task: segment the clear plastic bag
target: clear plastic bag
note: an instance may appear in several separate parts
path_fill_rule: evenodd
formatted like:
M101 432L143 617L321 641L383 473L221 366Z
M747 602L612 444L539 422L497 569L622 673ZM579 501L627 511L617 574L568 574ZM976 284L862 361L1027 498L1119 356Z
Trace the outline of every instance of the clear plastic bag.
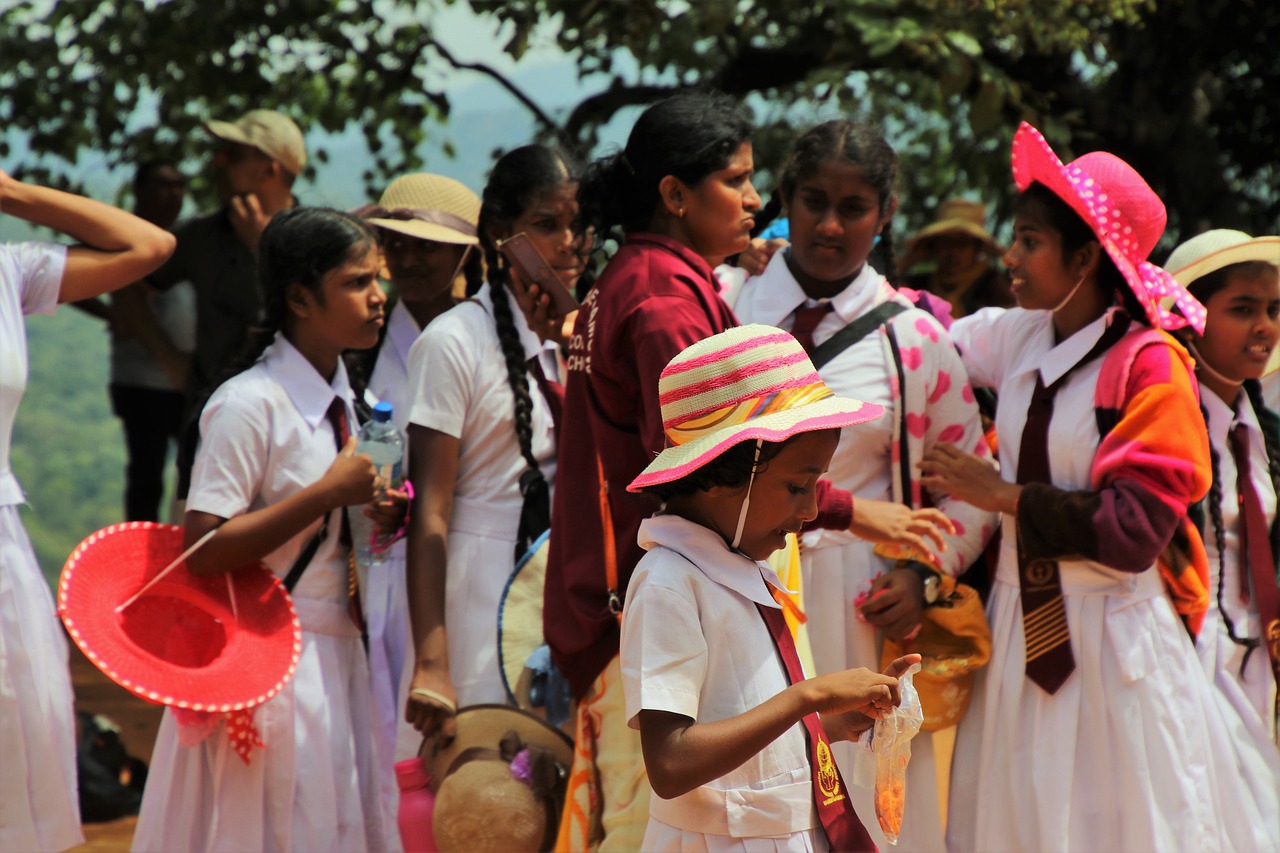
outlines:
M896 845L901 830L905 805L906 773L911 754L911 741L920 730L923 720L922 706L912 678L921 668L917 662L899 680L900 704L888 715L875 721L872 732L871 747L876 757L875 803L877 816L886 840L891 845Z

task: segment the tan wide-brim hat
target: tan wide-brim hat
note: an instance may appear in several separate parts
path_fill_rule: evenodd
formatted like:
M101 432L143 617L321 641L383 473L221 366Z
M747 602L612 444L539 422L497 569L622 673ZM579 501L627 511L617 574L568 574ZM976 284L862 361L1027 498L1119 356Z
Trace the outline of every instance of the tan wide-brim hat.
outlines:
M283 114L272 110L259 109L249 111L234 122L211 120L205 122L204 126L211 135L226 141L248 145L261 151L272 159L277 161L294 176L300 175L307 161L307 156L302 132L292 120Z
M987 230L985 205L979 202L963 199L949 199L938 206L935 221L922 229L907 242L906 251L908 255L916 252L927 253L929 239L948 234L960 234L974 238L982 244L982 251L995 257L1003 254L1004 249Z
M436 751L434 739L425 740L420 753L432 778L432 785L437 787L448 777L450 769L459 756L471 749L497 749L502 738L510 732L515 732L526 746L539 748L550 752L558 762L570 767L573 759L573 742L569 736L530 713L510 706L481 704L464 707L456 715L456 735L451 745Z
M478 245L478 221L482 202L475 193L459 181L440 175L428 173L415 173L397 178L387 187L367 223L428 241L460 245Z
M1164 267L1186 288L1204 276L1230 265L1254 261L1260 261L1280 267L1280 236L1253 237L1244 232L1228 229L1214 229L1200 234L1181 244L1171 253Z
M547 834L547 809L527 783L516 778L507 763L499 760L476 760L461 766L442 783L437 794L432 815L432 827L437 850L441 853L539 853Z

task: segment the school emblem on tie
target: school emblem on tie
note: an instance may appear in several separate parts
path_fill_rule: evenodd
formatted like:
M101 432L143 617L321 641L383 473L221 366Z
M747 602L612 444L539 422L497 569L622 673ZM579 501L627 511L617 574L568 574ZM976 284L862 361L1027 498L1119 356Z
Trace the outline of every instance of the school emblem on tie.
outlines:
M846 799L841 790L840 779L829 746L824 740L820 740L817 745L818 770L817 768L819 789L824 798L823 805L828 805Z

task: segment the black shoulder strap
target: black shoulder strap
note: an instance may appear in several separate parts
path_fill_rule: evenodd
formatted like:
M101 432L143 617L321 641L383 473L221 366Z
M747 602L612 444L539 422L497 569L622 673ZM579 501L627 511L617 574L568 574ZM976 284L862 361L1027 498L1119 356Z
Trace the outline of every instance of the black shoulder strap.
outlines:
M283 584L288 592L292 593L304 572L315 555L321 543L327 534L329 523L329 517L326 513L323 523L314 536L310 539L297 558L284 579Z
M909 309L895 300L888 300L854 320L814 349L810 357L815 369L819 369L831 361L841 353L889 320Z

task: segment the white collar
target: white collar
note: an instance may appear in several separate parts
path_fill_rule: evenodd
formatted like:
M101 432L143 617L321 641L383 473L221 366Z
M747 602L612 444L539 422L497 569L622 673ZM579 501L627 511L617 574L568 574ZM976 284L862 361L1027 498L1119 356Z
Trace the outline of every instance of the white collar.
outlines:
M326 382L314 367L280 331L264 354L264 366L271 376L283 387L299 413L314 431L326 416L329 407L335 396L344 402L350 418L350 405L353 395L343 360L339 358L332 382Z
M1053 335L1052 312L1043 310L1043 325L1041 333L1048 338L1048 350L1040 359L1039 370L1042 381L1046 387L1051 385L1076 366L1095 346L1117 315L1119 308L1110 308L1104 314L1056 345L1052 341Z
M421 327L403 302L399 300L393 309L387 321L387 330L386 334L403 364L407 366L409 351L421 332Z
M683 556L712 581L733 591L757 604L779 608L779 603L773 598L765 584L789 594L795 594L784 586L773 569L765 563L753 561L741 553L729 549L722 538L712 530L676 515L658 514L642 521L638 533L638 544L647 551L657 547L665 547Z
M848 324L880 304L899 296L886 279L868 263L864 263L860 272L844 289L828 300L810 300L787 266L784 249L775 253L763 273L751 280L754 322L777 326L782 321L793 314L797 308L812 303L831 302L834 312L844 324Z

